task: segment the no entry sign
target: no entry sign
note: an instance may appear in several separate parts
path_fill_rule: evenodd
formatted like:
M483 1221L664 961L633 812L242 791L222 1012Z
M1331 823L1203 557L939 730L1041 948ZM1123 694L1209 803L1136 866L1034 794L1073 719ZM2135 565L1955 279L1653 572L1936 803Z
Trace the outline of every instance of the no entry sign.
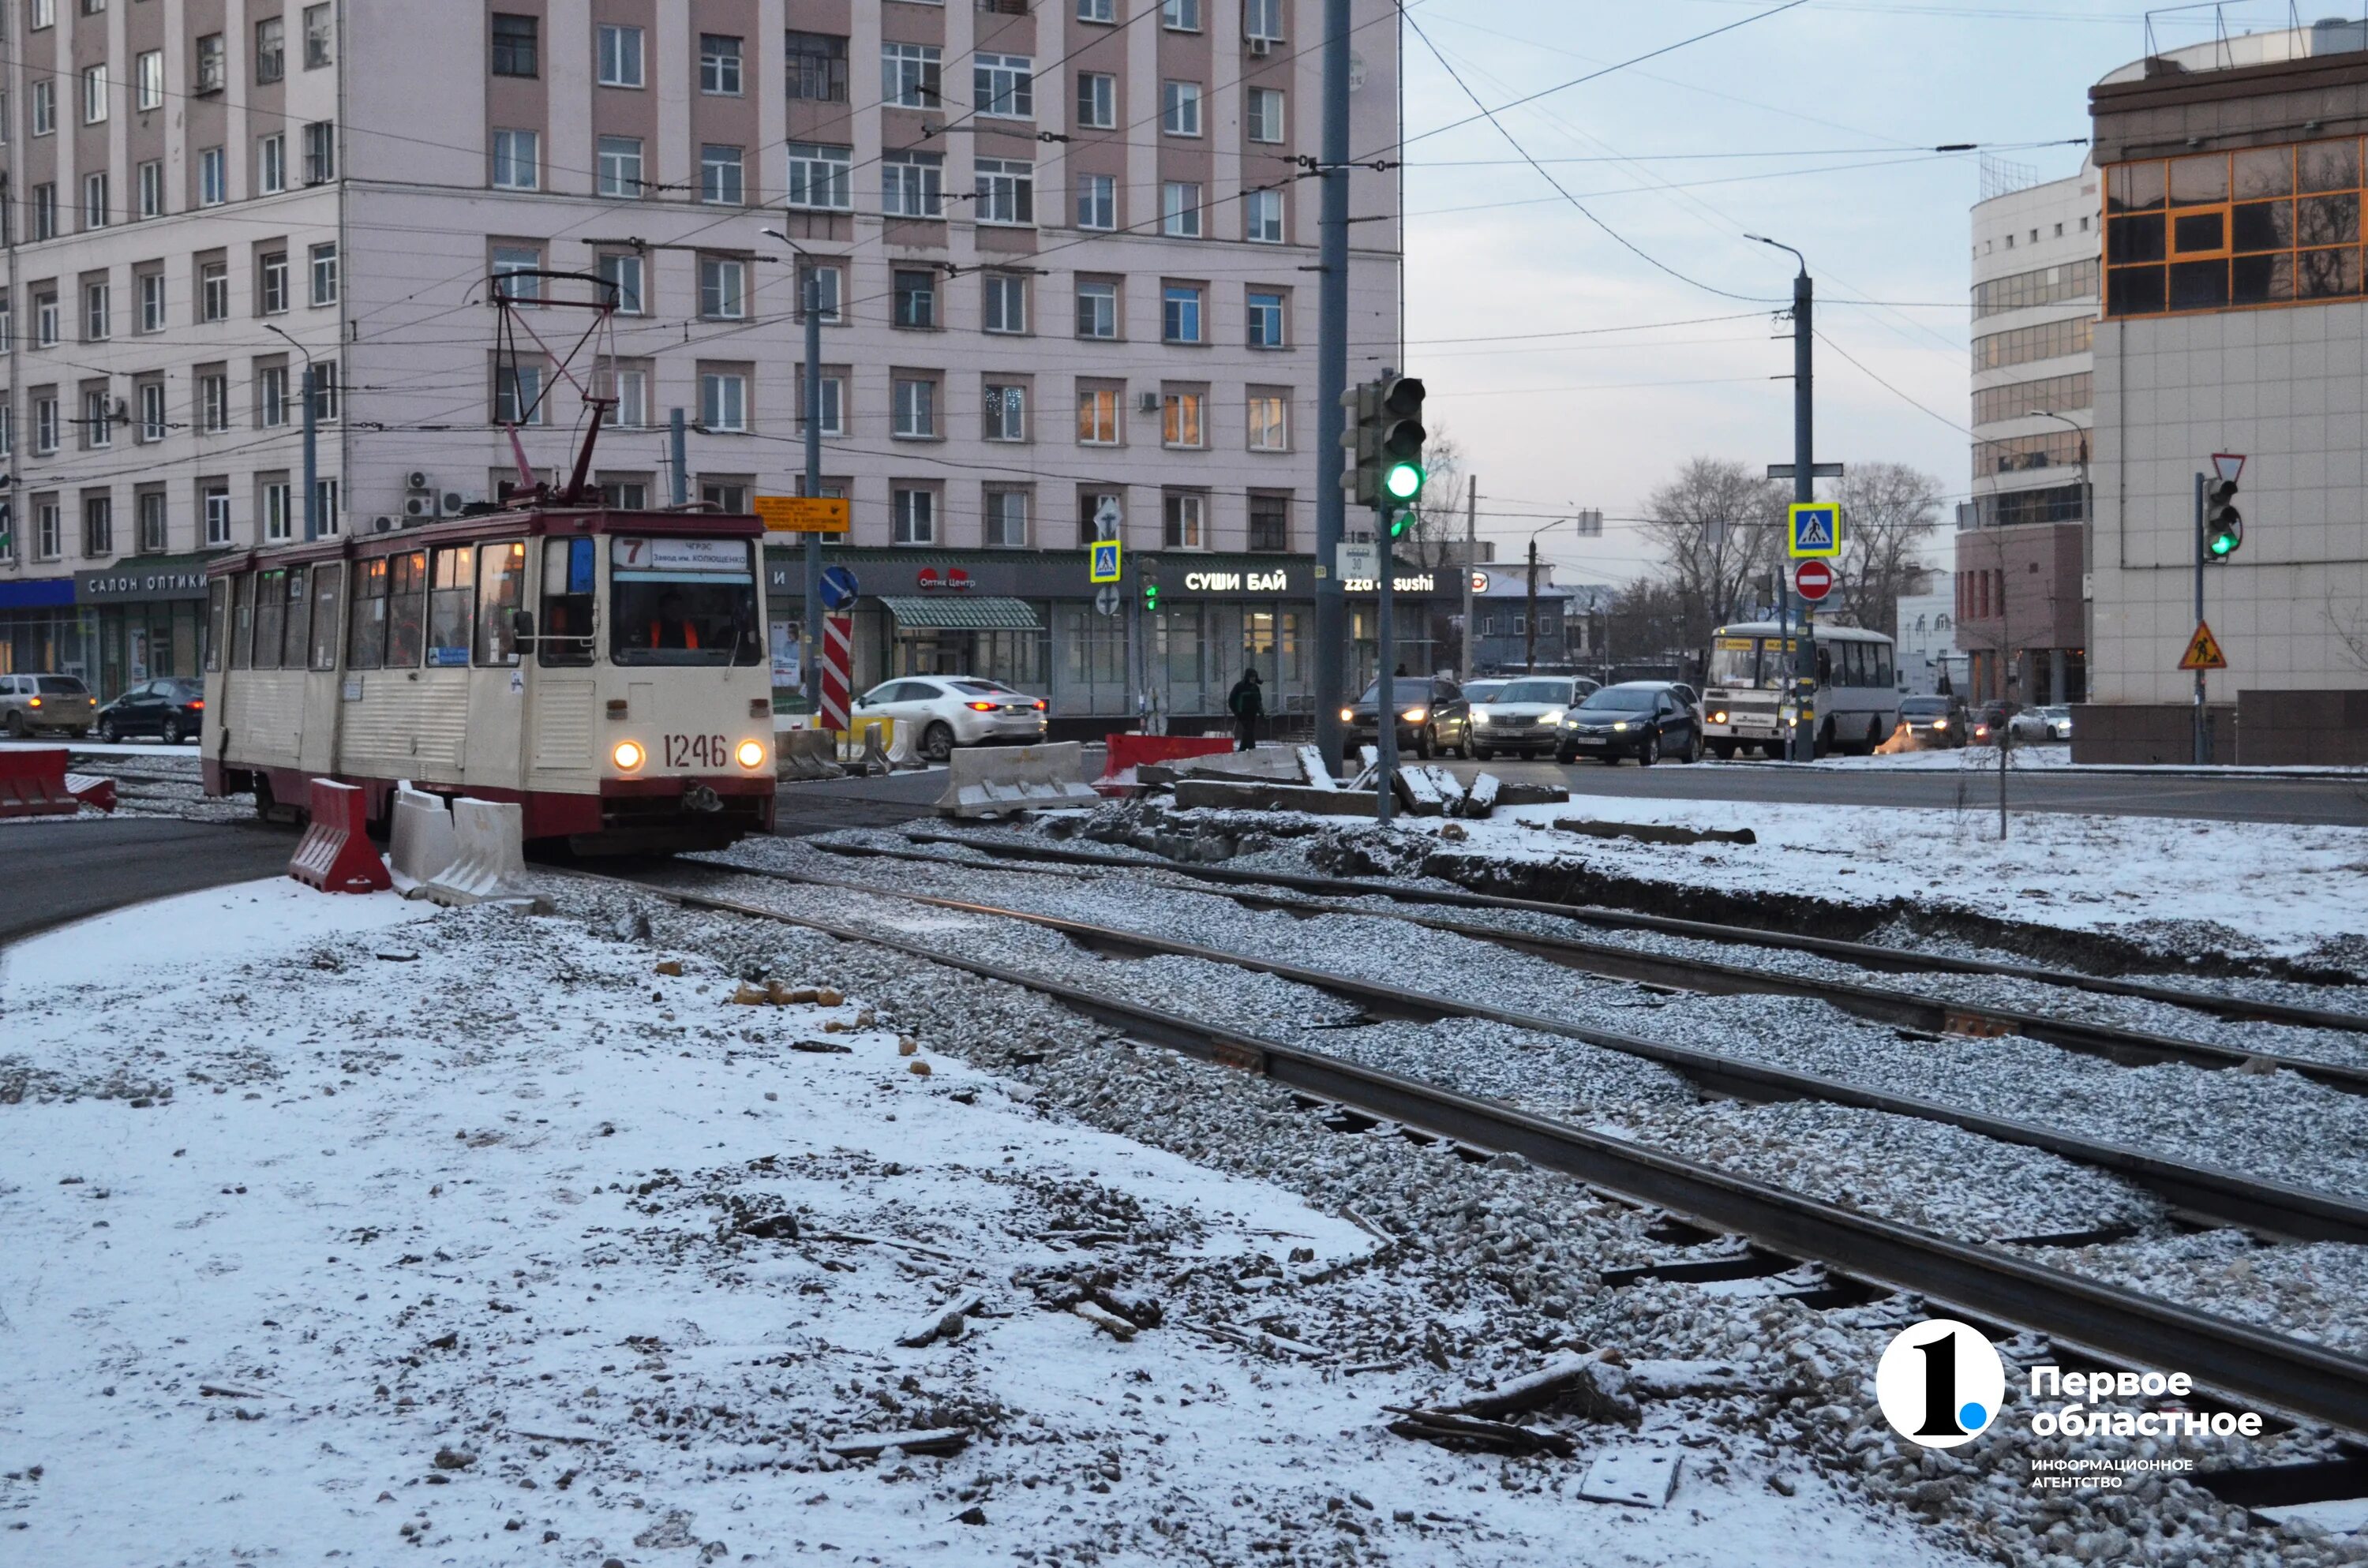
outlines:
M1812 559L1803 561L1795 570L1795 586L1802 597L1812 602L1825 599L1834 587L1837 578L1833 569L1823 560Z

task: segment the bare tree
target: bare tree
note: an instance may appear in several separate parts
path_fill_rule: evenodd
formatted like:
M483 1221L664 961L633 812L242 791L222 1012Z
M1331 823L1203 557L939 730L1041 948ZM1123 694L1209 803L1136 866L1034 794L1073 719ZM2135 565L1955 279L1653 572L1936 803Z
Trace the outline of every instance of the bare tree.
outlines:
M1703 645L1713 627L1728 615L1753 579L1771 569L1788 492L1742 462L1699 457L1690 460L1672 481L1656 490L1645 503L1644 532L1667 562L1659 576L1674 597L1687 646Z
M1897 600L1924 568L1923 550L1939 527L1942 497L1938 480L1907 465L1876 461L1852 468L1837 484L1834 494L1844 517L1843 553L1839 567L1838 602L1830 610L1845 622L1896 637Z

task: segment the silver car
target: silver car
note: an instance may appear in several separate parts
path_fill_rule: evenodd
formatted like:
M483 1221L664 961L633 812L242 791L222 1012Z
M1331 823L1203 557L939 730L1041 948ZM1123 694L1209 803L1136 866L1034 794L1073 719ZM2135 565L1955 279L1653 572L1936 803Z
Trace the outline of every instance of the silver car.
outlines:
M1556 750L1565 714L1598 687L1598 683L1584 676L1533 676L1512 679L1484 699L1475 700L1471 710L1472 756L1485 761L1500 752L1521 756L1543 756Z
M79 737L88 733L96 720L97 702L82 678L69 675L40 674L0 676L0 727L12 738L23 738L39 732L61 732Z
M1048 704L1043 699L1019 692L991 680L964 676L905 676L876 687L855 701L853 719L888 718L912 725L924 755L933 761L944 761L956 746L999 743L1031 744L1043 740L1048 725Z
M2067 742L2071 739L2072 721L2068 706L2058 705L2021 710L2009 720L2010 737L2019 742Z

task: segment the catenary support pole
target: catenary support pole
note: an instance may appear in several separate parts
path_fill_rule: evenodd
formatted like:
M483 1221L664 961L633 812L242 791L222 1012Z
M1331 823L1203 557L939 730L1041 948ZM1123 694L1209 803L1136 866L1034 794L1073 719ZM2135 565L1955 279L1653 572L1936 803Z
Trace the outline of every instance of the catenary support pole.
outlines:
M1339 401L1347 386L1349 111L1351 0L1325 0L1320 191L1318 414L1315 583L1314 699L1317 746L1327 763L1342 757L1344 733L1339 712L1344 700L1345 607L1338 568L1338 547L1344 536L1346 505L1339 481L1347 456L1339 444L1346 416Z
M671 504L677 508L688 505L686 415L684 408L675 407L670 414L669 448L671 472Z
M1476 477L1467 481L1467 535L1463 569L1462 599L1463 603L1462 637L1458 668L1459 678L1467 682L1475 677L1474 631L1473 622L1474 608L1474 583L1477 568L1476 527Z
M1524 674L1534 674L1537 618L1537 600L1539 556L1536 533L1532 532L1528 545L1524 665Z
M1376 586L1377 623L1376 702L1375 712L1378 758L1376 812L1379 823L1388 824L1394 815L1394 790L1399 758L1396 737L1397 697L1395 687L1394 574L1395 566L1387 501L1375 506L1374 533L1378 560Z
M318 392L315 369L308 358L302 375L302 468L304 537L308 543L320 538L322 522L317 472L317 404Z
M1793 302L1794 355L1794 499L1801 504L1815 501L1812 284L1804 261L1794 281ZM1800 600L1794 670L1797 709L1807 722L1795 723L1788 733L1788 756L1796 762L1814 759L1816 753L1814 680L1816 673L1813 609L1807 600ZM1780 569L1778 589L1789 606L1795 597L1790 575Z
M822 294L820 268L809 265L802 293L805 317L803 396L805 413L803 494L810 498L821 495L821 324ZM803 537L801 673L803 678L808 715L821 714L821 581L823 567L821 533L810 530Z
M2205 574L2207 555L2205 523L2207 476L2199 471L2194 477L2194 608L2196 626L2203 627L2205 619ZM2210 764L2212 752L2207 706L2207 674L2200 667L2194 673L2193 705L2193 763L2199 767Z

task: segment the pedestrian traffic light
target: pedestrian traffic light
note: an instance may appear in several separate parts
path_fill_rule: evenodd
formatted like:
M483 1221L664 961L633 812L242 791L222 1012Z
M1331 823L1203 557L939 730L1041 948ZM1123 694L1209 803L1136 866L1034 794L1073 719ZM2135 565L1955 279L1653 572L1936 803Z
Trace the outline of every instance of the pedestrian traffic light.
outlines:
M1378 383L1368 382L1350 387L1340 395L1339 403L1347 415L1339 442L1346 454L1339 483L1347 502L1370 507L1379 502L1381 418L1381 389Z
M2222 478L2209 483L2205 494L2204 540L2205 560L2223 562L2241 547L2244 536L2242 517L2233 503L2238 488L2236 480Z
M1419 496L1427 478L1422 460L1427 434L1420 421L1427 389L1418 378L1395 376L1378 382L1380 490L1384 501L1395 509L1390 530L1394 538L1403 533L1412 519L1407 510Z

